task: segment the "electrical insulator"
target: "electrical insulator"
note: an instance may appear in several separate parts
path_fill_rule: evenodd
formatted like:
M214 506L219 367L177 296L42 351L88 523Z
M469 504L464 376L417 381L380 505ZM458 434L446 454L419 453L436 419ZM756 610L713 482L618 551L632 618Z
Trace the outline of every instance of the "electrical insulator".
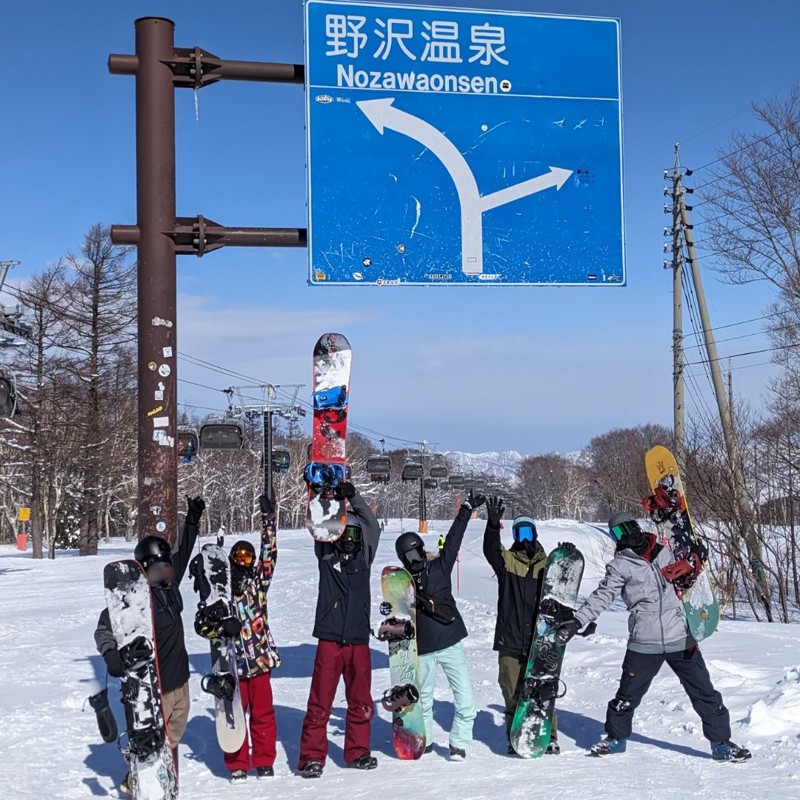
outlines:
M663 245L663 252L666 253L667 253L670 247L670 243L666 242L664 242Z
M685 210L687 211L691 211L693 210L693 206L685 205L684 206Z
M665 259L663 261L663 269L668 269L671 267L671 263L669 260Z
M663 208L663 212L666 214L670 213L672 212L672 208L669 205L665 204L664 204Z
M663 190L663 194L665 197L670 195L671 191L670 187L664 185Z
M666 236L671 236L673 232L673 229L668 227L664 227L663 230L663 236L668 237Z
M693 174L693 170L689 169L690 168L685 168L685 172L683 173L687 176L691 176Z
M663 172L663 176L664 180L667 180L669 177L669 171L668 169L664 169Z

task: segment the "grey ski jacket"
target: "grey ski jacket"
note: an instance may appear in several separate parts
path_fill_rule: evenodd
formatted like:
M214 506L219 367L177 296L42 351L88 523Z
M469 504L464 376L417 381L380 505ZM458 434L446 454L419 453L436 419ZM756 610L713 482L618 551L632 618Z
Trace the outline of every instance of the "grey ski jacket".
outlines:
M628 649L642 653L671 653L690 649L697 644L690 635L683 605L672 584L668 583L662 574L661 569L675 560L670 547L664 546L651 562L640 556L630 549L619 550L606 568L606 575L595 590L575 613L575 619L583 626L593 621L620 596L630 612L628 623L629 634Z

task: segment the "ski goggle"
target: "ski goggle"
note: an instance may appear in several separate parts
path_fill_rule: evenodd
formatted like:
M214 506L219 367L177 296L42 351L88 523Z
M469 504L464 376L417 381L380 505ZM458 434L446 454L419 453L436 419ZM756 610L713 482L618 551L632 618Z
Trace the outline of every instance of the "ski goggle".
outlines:
M343 541L351 541L359 544L362 540L362 532L360 527L353 525L346 525L344 530L340 538Z
M619 542L623 537L637 534L640 530L638 523L632 520L629 520L610 527L611 535Z
M521 526L514 527L512 533L515 542L523 542L528 541L533 542L536 537L535 529L529 525L519 525Z
M237 565L242 567L249 568L255 563L255 554L251 549L240 546L235 548L231 551L230 560Z

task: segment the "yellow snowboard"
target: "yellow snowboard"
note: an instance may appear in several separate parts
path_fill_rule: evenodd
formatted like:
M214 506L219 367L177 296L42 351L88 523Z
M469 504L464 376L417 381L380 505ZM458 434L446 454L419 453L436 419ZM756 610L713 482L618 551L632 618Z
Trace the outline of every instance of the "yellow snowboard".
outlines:
M696 538L692 524L686 497L675 456L665 447L658 445L649 450L645 456L645 466L651 490L655 493L659 487L668 492L676 490L683 499L683 509L672 513L666 521L671 525L671 547L680 558ZM691 634L698 642L714 633L717 628L719 620L719 606L710 582L707 569L703 569L692 588L682 590L681 597L683 601Z

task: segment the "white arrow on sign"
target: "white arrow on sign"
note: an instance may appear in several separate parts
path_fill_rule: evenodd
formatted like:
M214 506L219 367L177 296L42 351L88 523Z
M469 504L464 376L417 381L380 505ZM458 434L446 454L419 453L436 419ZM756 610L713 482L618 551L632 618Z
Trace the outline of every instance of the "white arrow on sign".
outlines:
M484 196L481 199L481 207L483 211L489 210L537 192L553 187L559 190L573 173L571 170L550 166L549 172L539 176Z
M361 101L356 104L382 136L386 127L418 141L430 150L442 163L450 175L455 185L461 209L462 257L462 270L468 274L482 274L482 229L480 193L472 171L463 156L451 141L438 130L424 120L393 107L394 98Z
M552 187L559 190L572 174L571 170L551 166L548 173L485 196L481 198L474 175L464 157L450 140L440 131L424 120L394 107L394 97L374 100L362 101L355 103L382 136L386 127L416 140L426 147L441 161L453 180L459 200L461 211L462 257L462 271L467 274L482 274L483 268L482 212Z

